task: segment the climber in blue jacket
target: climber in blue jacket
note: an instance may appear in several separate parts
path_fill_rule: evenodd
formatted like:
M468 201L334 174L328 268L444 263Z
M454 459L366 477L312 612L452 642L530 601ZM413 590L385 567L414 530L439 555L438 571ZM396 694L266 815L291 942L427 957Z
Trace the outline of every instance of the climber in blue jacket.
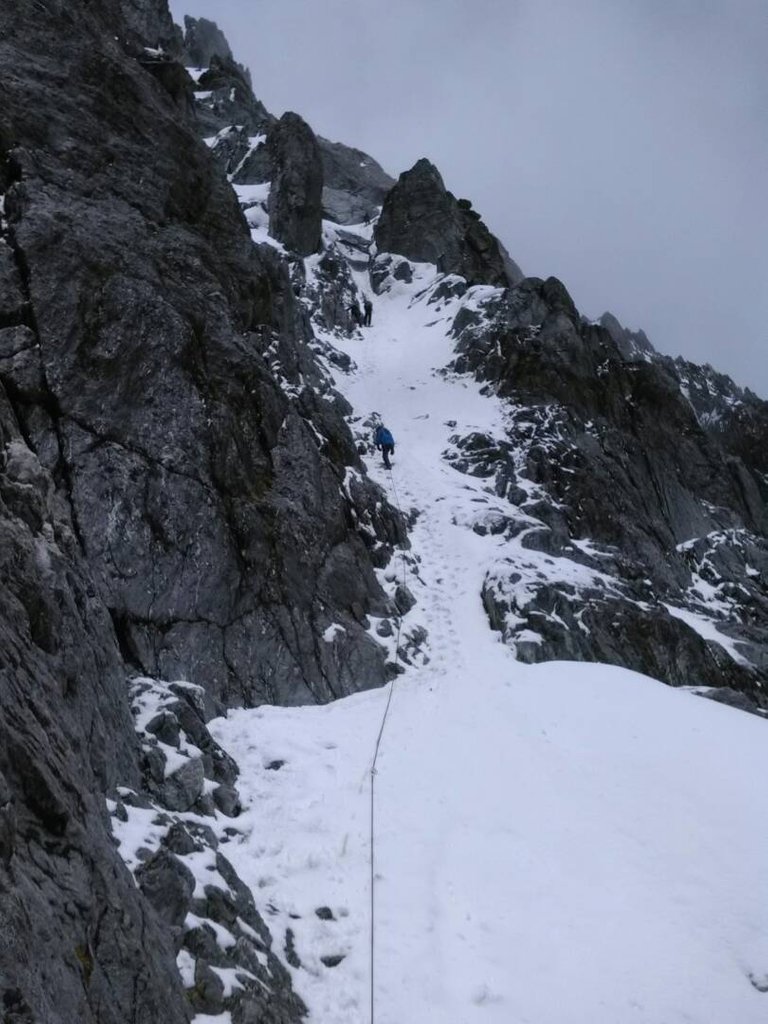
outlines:
M377 449L381 451L383 459L384 465L387 469L392 468L388 457L393 454L395 445L393 437L389 430L382 424L379 424L374 434L374 443Z

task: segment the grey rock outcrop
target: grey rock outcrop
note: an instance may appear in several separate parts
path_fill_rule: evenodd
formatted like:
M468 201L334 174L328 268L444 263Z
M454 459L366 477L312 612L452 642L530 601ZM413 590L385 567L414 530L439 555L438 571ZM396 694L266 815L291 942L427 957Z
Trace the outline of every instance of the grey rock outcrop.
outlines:
M322 216L339 224L361 223L373 217L393 182L370 156L352 148L317 137L322 163ZM272 180L276 173L276 150L269 143L274 123L265 121L259 129L265 133L265 141L257 146L245 146L241 141L236 160L224 147L236 131L247 141L247 131L236 126L224 131L214 146L214 152L226 159L228 171L233 173L233 181L237 184L255 184Z
M383 203L387 193L396 183L371 156L357 149L318 137L322 160L324 181L323 194L323 208L327 218L342 224L360 223L371 218Z
M768 501L768 401L760 398L747 388L740 388L727 375L717 372L710 365L699 366L681 358L673 359L657 357L680 382L680 390L689 402L700 425L730 453L749 466L764 501Z
M197 80L197 118L202 136L215 137L213 153L236 184L255 184L272 181L278 170L278 149L270 140L278 121L254 95L249 71L234 61L229 45L216 25L203 19L186 18L184 61L193 68L206 68ZM358 223L371 219L382 204L394 181L371 156L355 148L317 136L322 166L322 215L340 224ZM255 135L263 142L252 145Z
M0 330L6 338L10 338L3 329L11 326L15 327L22 323L25 303L25 297L23 292L21 278L16 263L15 255L12 250L4 240L0 240ZM10 339L0 346L0 357L9 353Z
M467 200L458 200L447 190L437 169L427 159L421 159L408 171L403 173L386 198L374 234L379 251L400 254L411 260L434 263L442 273L461 275L471 284L490 284L506 287L517 282L516 267L504 254L498 241L490 232Z
M173 102L182 120L192 120L195 115L194 83L184 67L177 61L168 57L164 52L159 53L143 51L137 58L142 67L153 77Z
M373 159L360 151L317 137L322 163L322 214L326 218L340 224L360 223L373 217L393 182ZM225 147L236 132L247 141L247 131L237 126L222 130L213 148L215 153L226 160L228 171L233 173L233 182L237 184L255 184L272 180L276 173L276 150L269 143L273 126L278 122L262 122L260 129L266 135L260 145L246 146L241 141L236 161Z
M600 325L606 329L622 355L627 361L635 361L639 359L648 358L655 354L655 350L643 330L633 332L623 326L613 314L605 312L598 321Z
M141 864L136 872L136 880L143 894L161 918L172 928L179 929L183 924L189 911L195 886L195 880L192 874L178 858L164 849L160 849Z
M288 973L272 951L273 939L248 890L222 851L238 834L236 819L240 812L240 797L234 784L238 769L208 733L204 718L207 697L201 687L185 683L167 683L147 678L131 680L132 709L142 752L141 788L137 790L122 785L108 802L115 839L148 905L172 938L187 999L196 1012L214 1014L228 1011L234 1020L268 1020L283 1024L295 1024L306 1013L303 1005L293 991ZM163 784L170 760L191 767L209 784L218 783L218 790L226 790L226 800L220 803L201 791L192 806L179 807L175 793ZM222 972L227 972L231 984L222 985ZM200 861L206 862L201 876Z
M524 538L524 547L547 553L551 576L542 580L511 561L489 573L482 595L491 621L523 660L584 659L625 665L675 684L731 687L765 707L762 687L768 675L768 517L761 493L760 463L735 457L717 433L703 426L673 361L648 352L645 359L625 358L612 331L583 321L560 281L531 278L486 304L484 312L465 310L456 318L457 370L473 372L510 405L507 441L481 436L457 437L448 458L458 470L489 479L502 502L498 511L486 514L483 527Z
M291 251L301 256L307 256L319 250L321 241L323 172L319 146L312 130L299 115L288 111L271 129L268 140L272 159L273 175L268 207L270 234L281 242Z
M16 828L16 818L13 793L3 775L0 772L0 859L6 869L10 863L14 852Z
M523 279L525 275L517 263L512 258L503 244L497 239L508 281L513 285L520 283Z
M15 178L6 196L9 240L26 275L26 302L35 320L35 379L26 364L12 367L7 384L19 399L18 414L44 465L64 480L82 543L114 622L124 656L135 670L154 676L204 678L217 699L232 701L325 699L386 680L385 654L366 633L366 613L379 610L384 600L373 573L370 549L403 532L379 514L379 491L367 482L357 489L355 510L342 486L347 467L360 465L340 407L313 361L309 328L284 267L272 251L255 249L231 190L204 147L178 121L175 111L138 64L120 67L132 86L113 90L114 106L98 107L77 93L76 65L55 107L46 102L39 57L13 57L9 65L26 70L9 83L17 99L4 112L33 109L36 115L12 120L5 136L19 141L12 155ZM285 160L284 187L276 183L274 217L303 251L317 243L320 212L320 163L316 146L299 119L287 118L275 146ZM330 662L316 634L332 621L342 621L358 650L346 668ZM290 206L295 170L287 164L294 147L309 154L300 174L314 216ZM62 154L44 147L53 128L74 141ZM148 135L156 157L156 173L141 177ZM380 533L375 543L353 524L368 519ZM103 164L98 147L111 132L113 157ZM66 58L75 61L80 41L74 40Z
M119 0L118 4L122 22L120 38L128 51L140 55L147 48L163 51L169 58L180 58L182 47L182 35L180 29L174 24L166 0Z
M259 137L259 142L255 145L249 145L248 151L244 153L239 163L234 169L232 180L235 184L258 184L272 181L275 171L273 164L273 154L264 137ZM218 148L214 145L214 154Z
M319 258L312 283L306 287L303 294L314 310L312 322L326 331L340 331L344 334L348 334L358 329L359 321L354 316L352 311L356 308L362 316L362 301L351 273L347 253L342 253L336 245L325 250ZM342 353L330 354L332 361L339 357Z
M250 153L252 147L249 134L246 128L238 125L233 125L220 131L211 145L211 152L226 174L233 177L232 180L238 180L237 173ZM269 175L262 180L269 181Z
M61 1024L77 1021L119 1022L129 1019L151 1024L160 1014L171 1023L185 1024L187 1017L169 936L157 926L126 872L105 826L102 792L120 780L137 784L139 773L121 662L107 610L100 601L81 551L66 500L23 437L4 387L0 382L0 915L4 923L0 951L0 1003L7 1015L26 1008L16 1019Z
M760 717L765 717L768 712L764 709L760 709L757 704L741 693L727 687L698 690L697 695L714 701Z
M197 120L202 136L214 136L221 130L237 125L251 136L263 131L276 120L253 94L248 72L235 62L213 55L207 68L198 78L196 86L197 100Z
M281 260L255 247L231 189L182 108L186 79L174 61L144 48L173 47L164 3L96 0L85 6L24 0L0 8L0 61L5 69L0 122L0 649L0 1002L8 1019L83 1024L186 1024L191 1008L175 963L178 940L208 948L208 965L219 963L213 928L188 937L179 923L190 887L180 884L169 911L157 907L159 861L145 871L144 892L133 884L107 827L104 796L112 792L115 824L130 801L167 816L170 834L176 815L238 814L233 768L210 745L185 699L162 708L138 744L129 711L126 670L205 682L204 714L231 702L322 700L388 679L386 655L369 634L369 616L390 607L373 573L404 534L403 525L363 472L344 418L348 411L314 360L311 331ZM295 1022L304 1012L260 922L241 887L238 915L260 938L264 950L249 948L250 933L233 936L256 978L273 985L273 1004L254 980L250 1018ZM220 881L204 899L221 916L238 883L221 857ZM318 639L331 622L344 625L343 639L332 645ZM174 845L199 840L175 830ZM234 71L222 67L213 94ZM192 912L202 917L200 898L191 895ZM262 976L257 952L271 958ZM257 113L245 91L244 112Z
M224 62L233 62L234 58L228 42L216 23L205 18L195 18L185 15L184 19L183 60L186 65L198 68L208 68L215 57Z
M708 364L699 365L680 357L674 358L658 353L642 330L633 332L623 327L611 313L605 313L600 319L599 324L606 328L625 359L630 362L641 360L653 362L676 381L680 394L689 404L700 426L730 454L740 459L749 467L763 499L768 501L768 447L765 442L768 432L768 402L761 399L747 388L738 387L728 375L719 372Z

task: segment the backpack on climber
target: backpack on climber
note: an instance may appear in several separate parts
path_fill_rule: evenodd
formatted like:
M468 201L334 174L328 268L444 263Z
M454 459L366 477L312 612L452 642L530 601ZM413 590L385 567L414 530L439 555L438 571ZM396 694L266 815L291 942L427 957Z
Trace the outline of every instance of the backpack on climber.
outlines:
M374 435L374 444L378 450L382 452L383 461L384 465L387 469L391 469L390 459L390 455L394 454L395 443L392 434L383 424L379 424L376 429Z

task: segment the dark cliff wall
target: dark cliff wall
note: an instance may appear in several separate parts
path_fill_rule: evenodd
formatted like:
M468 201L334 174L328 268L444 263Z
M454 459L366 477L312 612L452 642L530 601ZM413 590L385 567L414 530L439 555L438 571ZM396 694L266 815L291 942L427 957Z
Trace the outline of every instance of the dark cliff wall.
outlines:
M193 678L221 702L320 700L384 681L389 670L366 630L368 613L388 611L372 567L385 562L403 527L361 471L343 416L346 409L312 361L307 320L296 305L286 271L273 255L255 249L232 191L187 119L189 83L181 66L145 53L142 45L174 47L165 3L104 0L86 5L20 0L0 7L0 195L0 683L0 1015L10 1021L184 1022L190 1012L175 969L173 936L131 882L109 836L103 794L117 784L142 786L125 678L134 672ZM334 644L318 640L331 621L346 627Z
M20 17L7 44L9 75L2 127L10 179L5 201L9 242L26 285L27 318L34 328L39 364L33 384L11 369L7 375L21 424L45 466L65 482L76 526L129 662L144 673L202 678L223 701L324 699L385 680L383 656L362 628L367 611L384 611L369 552L353 524L362 517L375 519L379 562L400 529L393 518L375 512L379 494L363 481L353 506L344 485L347 466L360 466L341 412L310 358L307 327L284 269L270 252L254 248L234 194L163 88L145 68L125 57L112 37L100 35L92 12L64 35L58 18L31 20L25 35ZM332 620L345 624L355 678L315 638Z
M307 256L318 251L321 246L323 170L319 146L312 130L300 116L287 111L271 129L268 140L272 169L272 183L268 204L270 234L285 245L287 249L301 256Z
M66 502L22 436L4 388L0 385L0 650L0 958L0 1014L4 1021L55 1024L165 1020L182 1024L187 1018L170 939L134 888L107 832L103 792L117 784L136 785L139 775L124 672L106 609L96 596L91 575L84 561Z
M525 660L580 659L622 664L671 683L733 687L763 705L767 665L768 607L765 584L768 572L768 510L761 492L762 461L752 457L748 434L739 446L735 415L710 429L697 413L706 411L700 400L688 398L695 377L713 405L710 372L687 365L685 383L674 360L654 355L648 343L622 347L609 329L584 321L560 281L528 278L487 305L486 316L466 310L456 319L457 369L474 373L510 404L508 443L499 445L482 436L460 440L457 467L496 479L497 492L540 521L538 528L530 530L523 544L598 570L610 581L600 587L534 584L535 598L519 608L513 571L502 567L488 580L484 597L491 621ZM742 657L730 657L719 644L708 643L683 620L688 612L716 620L724 638L738 641ZM539 631L538 644L518 644L514 637L521 627ZM757 432L761 402L736 407L750 411L748 429ZM536 485L534 498L516 486L517 474ZM505 624L511 609L519 616L514 630Z

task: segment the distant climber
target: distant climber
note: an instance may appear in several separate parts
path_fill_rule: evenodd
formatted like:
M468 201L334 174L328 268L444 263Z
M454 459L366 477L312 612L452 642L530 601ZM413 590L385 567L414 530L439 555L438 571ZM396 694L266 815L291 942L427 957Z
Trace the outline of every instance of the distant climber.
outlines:
M369 297L366 296L364 299L364 313L363 326L371 326L372 314L372 303Z
M389 459L390 455L393 455L395 446L393 437L389 430L382 424L379 424L374 434L374 443L377 449L381 451L383 459L384 465L387 469L391 469L391 465Z
M363 315L357 302L355 301L349 306L349 314L354 324L358 327L362 325L363 319Z

